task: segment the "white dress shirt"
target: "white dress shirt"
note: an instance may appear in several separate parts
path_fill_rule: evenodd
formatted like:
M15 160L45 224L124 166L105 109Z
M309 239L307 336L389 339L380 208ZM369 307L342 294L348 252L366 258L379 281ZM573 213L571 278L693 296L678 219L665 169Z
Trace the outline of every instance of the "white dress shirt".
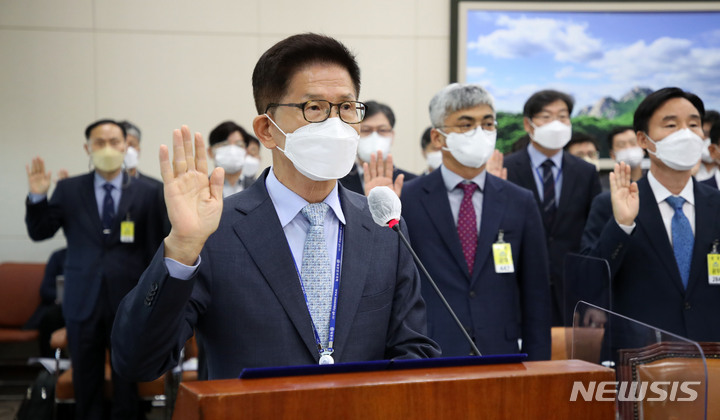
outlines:
M537 150L531 142L527 147L527 149L531 163L533 175L535 180L538 196L541 202L544 200L543 171L542 165L548 158L554 163L552 170L554 180L555 200L555 206L557 207L560 200L563 179L562 174L562 163L563 149L559 150L556 154L549 158Z

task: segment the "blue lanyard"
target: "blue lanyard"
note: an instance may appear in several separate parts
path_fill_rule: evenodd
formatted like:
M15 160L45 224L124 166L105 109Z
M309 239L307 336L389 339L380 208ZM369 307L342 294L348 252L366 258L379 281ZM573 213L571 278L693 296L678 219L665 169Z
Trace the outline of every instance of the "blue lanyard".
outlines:
M343 225L340 221L338 224L338 238L336 256L335 271L333 284L332 301L329 323L328 344L327 348L323 349L318 332L311 315L311 322L313 327L313 331L318 349L320 354L332 354L334 351L334 339L336 319L337 307L342 256L342 246L344 234L344 229ZM296 269L307 307L309 308L309 304L300 271L295 263Z

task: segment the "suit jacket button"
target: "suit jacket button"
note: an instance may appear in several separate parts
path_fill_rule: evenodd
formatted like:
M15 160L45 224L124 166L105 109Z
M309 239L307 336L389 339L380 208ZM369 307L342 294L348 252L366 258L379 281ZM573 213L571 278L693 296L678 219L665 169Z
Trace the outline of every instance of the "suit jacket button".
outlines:
M472 298L475 298L476 296L476 292L474 291L470 291L469 295L471 299Z
M157 282L153 282L151 285L151 288L149 288L153 291L156 291L159 287L158 283Z
M691 309L691 305L690 302L685 302L684 307L684 309L689 310Z

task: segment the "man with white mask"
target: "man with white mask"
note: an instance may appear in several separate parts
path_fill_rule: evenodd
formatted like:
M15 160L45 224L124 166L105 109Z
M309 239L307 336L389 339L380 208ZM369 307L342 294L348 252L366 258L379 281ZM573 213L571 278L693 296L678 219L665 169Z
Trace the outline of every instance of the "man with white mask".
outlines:
M649 153L651 164L648 174L637 182L631 182L629 166L624 163L617 164L611 176L611 197L599 197L594 201L586 230L586 237L595 238L590 247L583 252L608 260L612 276L612 309L626 316L696 341L720 341L720 278L711 263L720 262L720 218L720 192L693 179L690 172L701 156L703 145L702 125L704 109L703 101L694 94L673 87L658 90L645 98L635 112L633 124L638 144ZM595 217L608 212L613 217Z
M360 136L357 153L357 161L352 170L344 177L340 179L342 185L352 191L362 194L370 193L365 189L365 180L376 177L365 174L364 167L373 163L372 169L383 171L383 177L386 165L381 164L388 159L392 162L390 152L391 147L395 138L395 114L389 106L375 101L366 101L366 115L360 126ZM403 181L407 181L416 177L416 175L405 171L391 165L387 175L392 171L392 179L401 189ZM374 164L379 159L380 165ZM401 176L401 180L396 179Z
M704 135L704 145L699 164L693 172L693 176L699 181L704 181L713 178L717 172L718 165L710 154L710 147L712 143L710 137L710 132L711 128L715 122L720 121L720 112L713 110L708 110L705 114L703 121L702 127Z
M442 166L430 173L406 183L401 196L403 210L413 247L482 354L528 353L531 360L550 359L550 296L547 253L540 215L531 193L488 172L489 161L494 152L497 135L493 97L480 85L455 83L444 88L432 98L429 108L432 125L431 138L433 145L442 152ZM472 350L441 301L428 284L422 291L428 306L428 327L431 338L439 343L445 356L466 356ZM518 345L518 339L522 339L522 349Z
M623 162L631 168L631 177L632 181L638 181L643 175L642 162L645 157L645 150L638 146L636 135L632 127L628 126L620 126L612 129L608 135L607 140L609 148L609 156L618 163Z
M217 126L210 132L209 139L208 156L214 159L215 165L224 169L225 176L223 188L223 198L241 191L250 186L255 180L255 175L259 166L259 160L247 153L247 148L251 135L239 125L232 121L225 121Z
M111 328L120 300L135 286L157 247L162 241L165 216L161 192L158 187L128 176L122 169L123 161L127 146L124 126L112 120L100 120L89 125L85 132L86 141L84 147L93 168L91 172L59 181L49 200L50 172L46 173L43 159L36 157L27 168L27 172L30 192L26 204L26 223L29 236L35 241L51 238L61 227L67 241L63 309L73 370L73 384L76 402L76 419L104 419L104 372ZM113 382L112 419L137 418L138 408L137 385L118 375L113 365L112 376Z
M166 146L161 146L160 160L172 229L136 288L125 299L113 329L113 363L130 378L154 378L177 365L184 342L196 331L205 344L209 379L236 378L244 368L439 356L439 347L426 336L425 306L420 294L420 278L412 258L394 231L374 223L365 197L346 190L337 180L349 172L355 160L364 104L358 101L361 74L355 58L341 42L326 36L308 33L289 37L274 45L259 58L251 78L258 116L253 121L254 132L263 145L271 151L273 164L248 188L223 200L222 193L224 170L217 167L208 178L204 141L198 133L193 140L187 126L173 132L173 161Z
M506 157L505 162L509 181L532 191L541 214L548 248L553 305L553 325L572 325L572 315L575 302L565 302L564 263L566 254L579 251L583 231L592 199L602 191L596 167L562 149L572 137L571 117L574 101L568 94L553 90L543 90L532 95L524 104L524 127L530 138L528 146Z
M710 146L708 147L710 156L716 164L720 165L720 120L717 120L711 127L709 131L709 138L711 142ZM716 170L714 176L702 182L705 184L717 189L720 188L720 170Z

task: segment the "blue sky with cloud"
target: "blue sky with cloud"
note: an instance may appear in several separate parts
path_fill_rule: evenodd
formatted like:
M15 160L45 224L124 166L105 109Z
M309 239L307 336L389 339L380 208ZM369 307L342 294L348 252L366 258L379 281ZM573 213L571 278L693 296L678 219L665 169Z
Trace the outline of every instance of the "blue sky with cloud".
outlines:
M707 109L720 109L720 12L649 13L469 11L466 52L467 62L467 81L479 83L487 87L495 96L498 110L519 112L528 96L539 89L554 88L571 93L576 99L577 109L594 103L602 97L608 96L618 99L635 85L656 89L668 86L677 86L698 94L704 101Z

